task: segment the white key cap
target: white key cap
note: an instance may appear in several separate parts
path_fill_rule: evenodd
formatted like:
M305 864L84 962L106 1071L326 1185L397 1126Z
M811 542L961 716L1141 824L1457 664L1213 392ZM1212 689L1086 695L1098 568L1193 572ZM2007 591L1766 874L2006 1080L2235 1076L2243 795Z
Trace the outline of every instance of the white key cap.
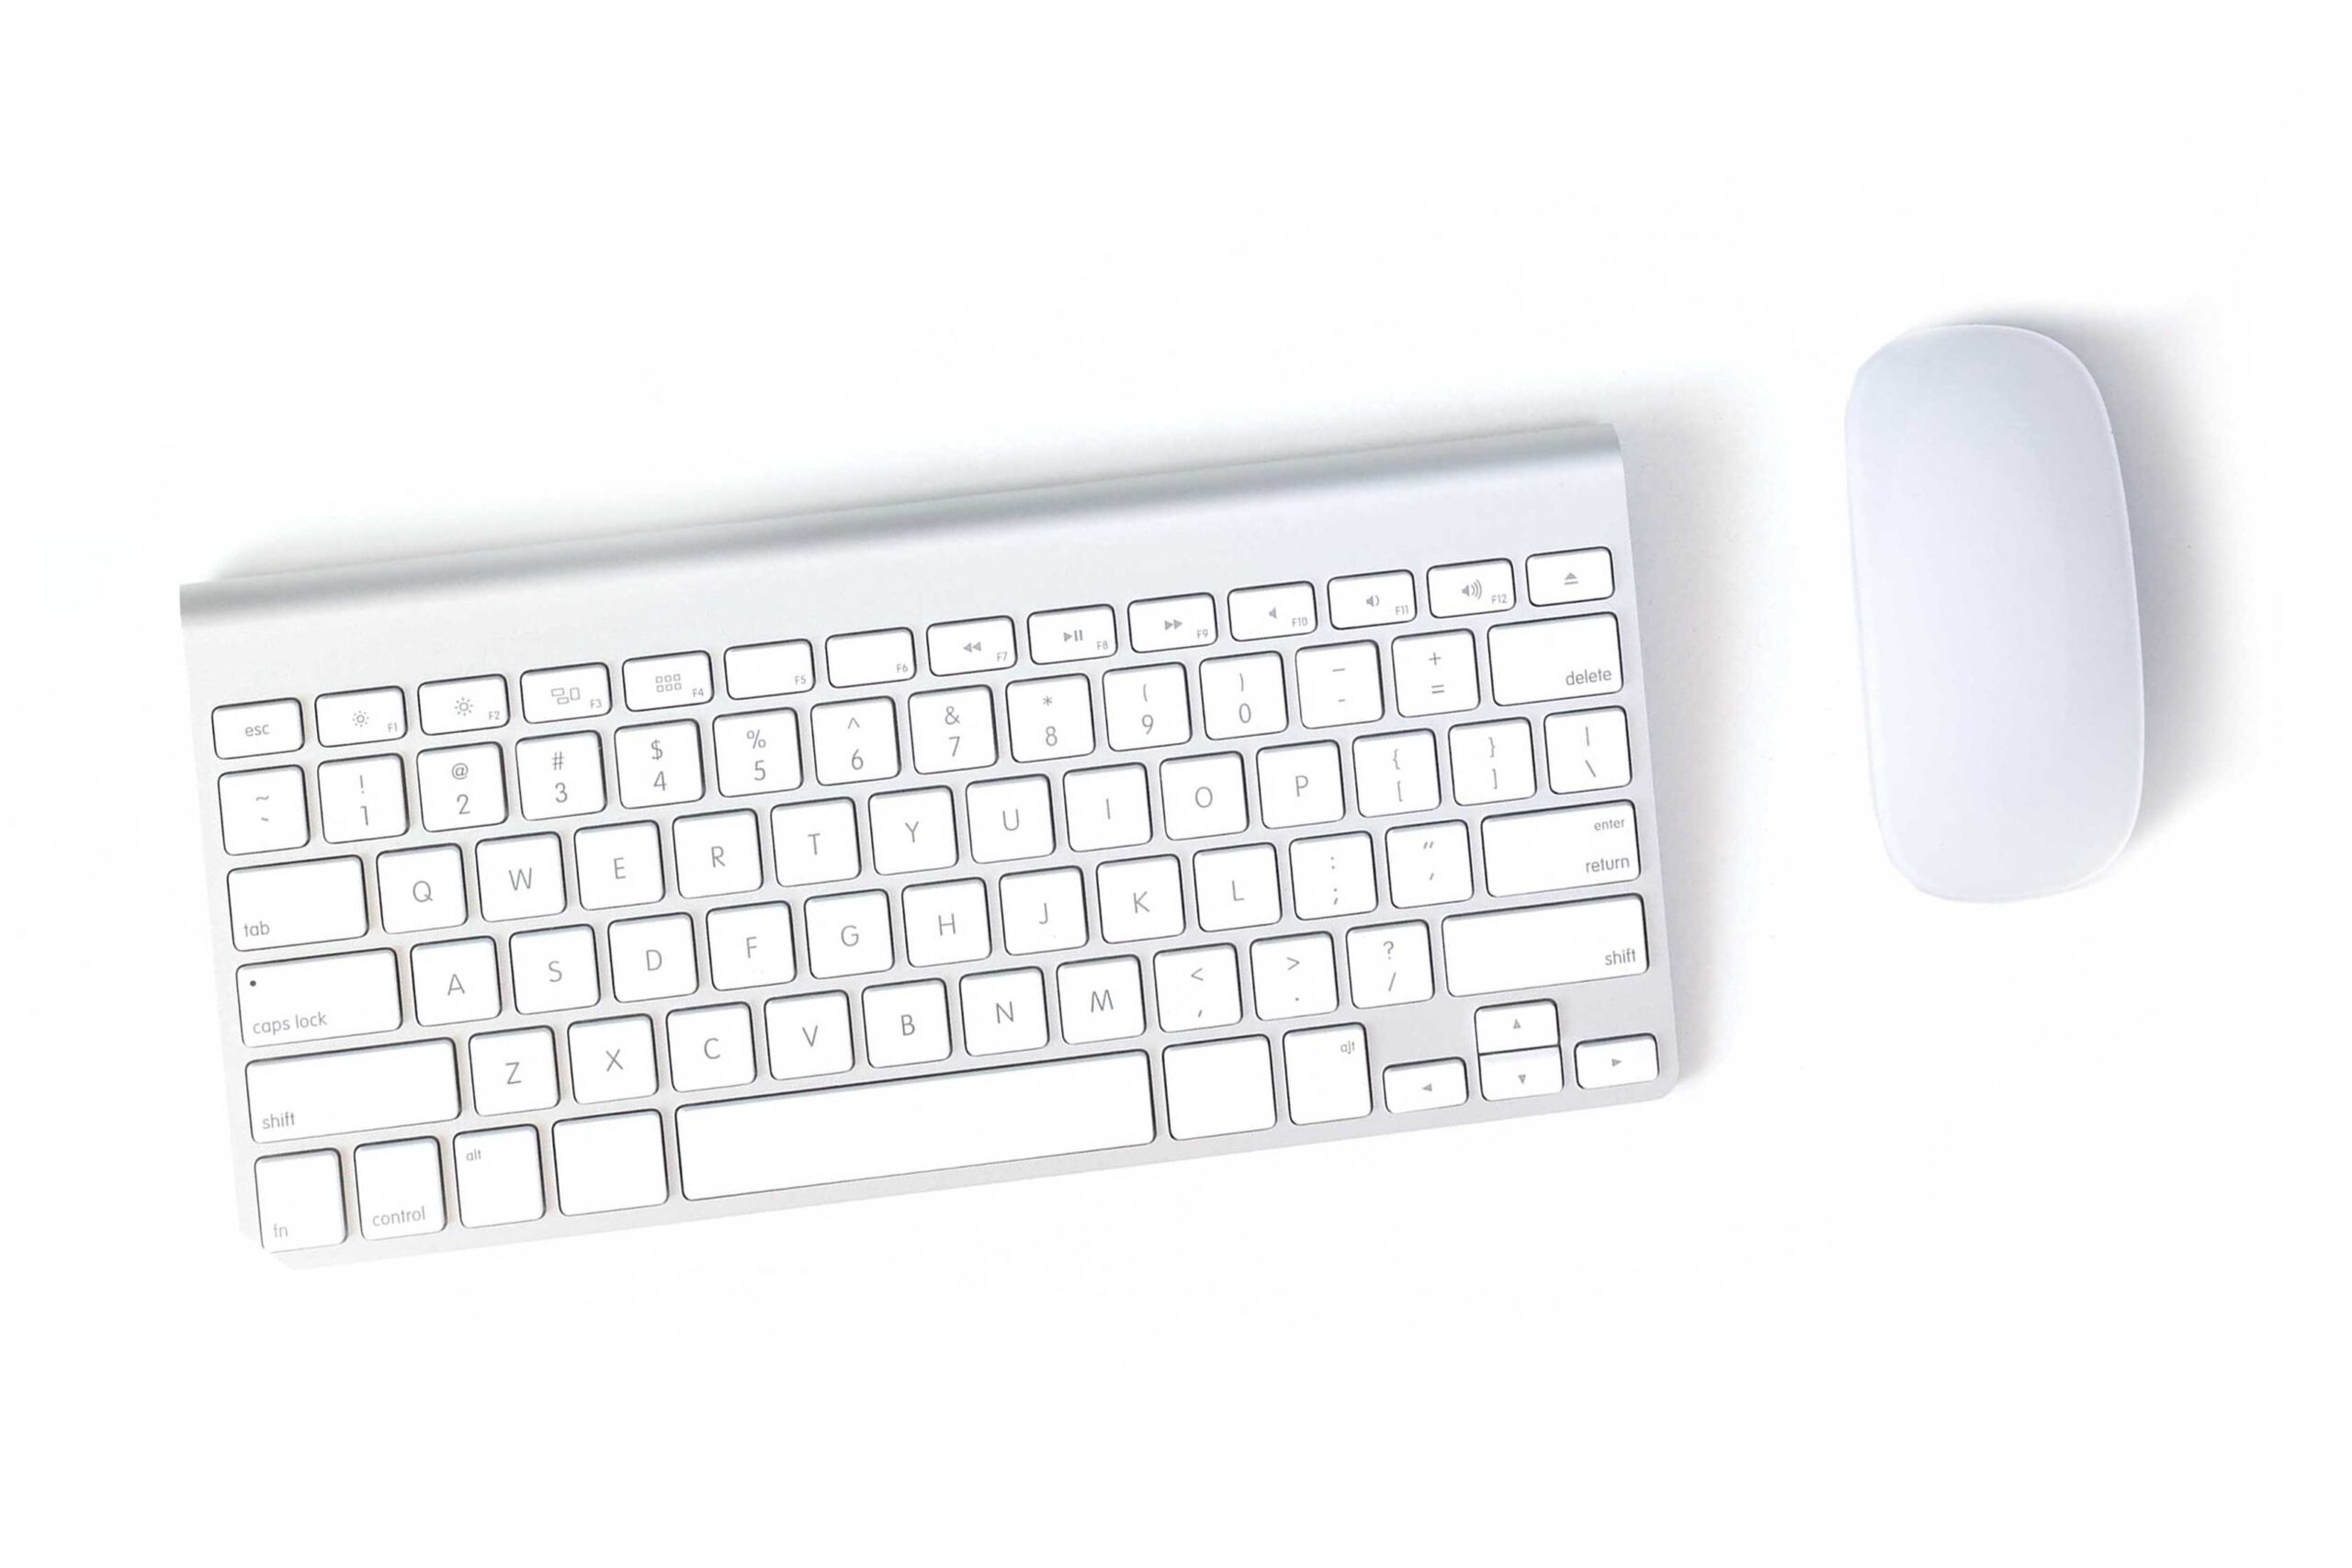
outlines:
M1293 583L1233 591L1228 596L1228 625L1234 640L1244 641L1307 635L1317 629L1314 588L1309 583Z
M379 1240L438 1233L446 1224L439 1144L429 1137L364 1145L356 1151L354 1163L361 1235L369 1240Z
M552 1031L542 1026L475 1034L469 1044L474 1107L479 1114L494 1117L553 1108L559 1099Z
M1307 728L1325 728L1376 721L1384 716L1380 686L1378 649L1373 643L1363 642L1302 650L1296 657L1301 719Z
M266 1251L291 1251L340 1244L347 1238L339 1155L333 1149L265 1157L254 1164L260 1240Z
M807 927L808 973L819 979L883 972L894 966L888 894L876 891L811 898L802 906Z
M1535 784L1531 729L1524 719L1455 726L1449 737L1454 799L1465 806L1526 798L1535 794Z
M254 1142L272 1143L452 1120L459 1113L453 1046L445 1039L249 1063L246 1069L248 1106Z
M1269 1043L1262 1035L1169 1047L1162 1054L1170 1131L1176 1139L1185 1140L1272 1128L1275 1119Z
M1390 871L1391 903L1401 909L1465 900L1473 895L1468 831L1462 822L1445 821L1388 829L1385 839Z
M1611 553L1603 547L1534 556L1528 562L1529 596L1533 604L1544 605L1605 599L1613 593L1613 572Z
M908 963L920 966L975 962L988 958L990 951L986 885L978 878L909 888L903 896Z
M1482 825L1488 888L1498 897L1634 880L1640 873L1634 809L1629 802L1566 808L1488 818Z
M1308 1125L1366 1117L1372 1111L1366 1046L1362 1026L1348 1025L1295 1032L1283 1035L1283 1053L1290 1118L1295 1124Z
M863 998L868 1059L873 1067L889 1067L942 1060L950 1054L945 985L937 979L867 987Z
M788 709L724 716L713 721L712 733L719 794L732 796L780 792L798 787L802 782L797 716Z
M691 917L684 913L615 922L607 931L612 961L611 991L616 1000L628 1003L688 995L698 987Z
M1618 707L1547 716L1544 722L1546 761L1551 791L1562 794L1626 787L1632 777L1625 711Z
M975 770L994 765L998 756L994 727L993 694L987 687L973 687L914 695L908 703L915 768L919 773L934 773Z
M528 671L521 679L523 712L527 723L576 722L605 716L611 711L612 700L609 672L604 664L594 663Z
M330 747L386 742L404 737L407 728L405 695L400 687L388 687L320 696L315 703L319 743Z
M456 845L436 845L383 853L378 857L378 886L383 929L390 934L444 929L464 924L467 919L462 854Z
M354 938L367 933L368 919L359 859L348 856L272 866L239 868L229 873L228 890L233 944L241 950L259 950Z
M1475 1018L1475 1033L1480 1053L1508 1052L1559 1043L1557 1004L1546 999L1479 1008Z
M631 711L646 711L699 705L710 701L714 694L708 656L697 650L628 660L623 664L623 683L625 703Z
M1129 608L1129 647L1136 652L1149 652L1205 645L1216 639L1215 600L1210 594L1195 594L1137 602Z
M1440 618L1504 612L1516 606L1511 563L1506 560L1495 559L1430 568L1429 574L1430 613Z
M679 818L673 824L675 879L679 895L693 899L754 892L763 885L757 815L747 809Z
M1468 631L1459 630L1398 637L1392 646L1396 712L1403 716L1464 711L1478 706L1475 638Z
M646 1111L558 1122L553 1131L559 1207L569 1216L657 1206L669 1197L661 1114Z
M1106 730L1113 750L1128 750L1182 744L1191 739L1191 721L1184 671L1182 665L1163 665L1107 672L1102 678Z
M1204 931L1218 931L1275 923L1280 918L1276 855L1272 846L1261 844L1199 852L1193 860L1199 926Z
M1153 960L1159 1027L1169 1032L1231 1027L1238 1023L1242 1013L1237 952L1229 945L1160 952Z
M495 1019L501 1010L496 946L492 938L483 937L416 946L410 953L417 1022L431 1028Z
M973 782L967 792L971 856L978 863L989 864L1045 856L1054 852L1054 838L1047 783L1041 776Z
M453 831L496 826L507 818L503 761L500 748L493 743L424 751L416 759L421 813L424 827L430 831Z
M578 876L578 897L582 908L589 909L616 908L658 902L664 895L659 828L649 821L580 829L574 840Z
M1337 579L1329 584L1332 626L1343 629L1372 626L1396 624L1411 620L1417 612L1414 576L1403 570Z
M1351 997L1357 1009L1367 1009L1430 1000L1434 992L1428 930L1418 921L1355 929L1348 933Z
M249 1047L312 1042L395 1030L401 1024L401 994L394 955L387 949L240 966L236 974L242 1040Z
M211 716L216 755L226 761L297 750L303 743L301 705L292 698L218 707Z
M741 701L802 694L814 688L814 670L811 645L802 639L729 649L724 656L728 690L732 700Z
M613 736L620 803L631 810L696 802L706 793L698 727L692 720L621 728ZM543 815L532 809L532 772L528 753L534 743L526 741L517 750L526 817ZM567 815L571 813L551 811L544 815Z
M475 849L481 919L494 922L550 916L562 912L566 900L560 840L552 832L482 841Z
M927 641L931 670L934 675L950 676L1010 668L1015 658L1013 624L1009 617L997 617L941 624L928 627Z
M1043 665L1108 657L1116 651L1114 618L1109 605L1035 613L1026 618L1033 662Z
M1589 1089L1606 1089L1652 1081L1657 1077L1658 1066L1657 1045L1654 1036L1641 1035L1579 1043L1575 1049L1576 1075L1579 1087Z
M453 1142L460 1221L469 1228L477 1228L535 1221L544 1217L545 1206L537 1129L526 1125L458 1134Z
M1643 904L1639 897L1628 896L1506 911L1449 917L1442 925L1449 992L1457 997L1575 983L1646 970L1646 952Z
M322 834L331 842L350 842L405 835L410 825L401 761L397 757L384 756L322 763L318 771Z
M1138 764L1075 771L1063 777L1070 848L1083 852L1147 843L1153 830L1148 807L1146 769Z
M1035 968L964 976L960 985L966 1051L978 1056L1041 1048L1048 1042L1043 975Z
M749 1084L756 1077L750 1008L738 1003L674 1010L668 1015L665 1031L669 1045L672 1086L680 1092L693 1093Z
M1022 955L1069 949L1084 945L1087 940L1082 876L1077 868L1064 868L1005 875L999 883L1004 947L1008 953Z
M1261 1019L1275 1020L1333 1011L1338 1006L1334 948L1329 935L1318 932L1291 937L1263 940L1251 943L1250 957L1257 1013Z
M911 631L902 627L830 637L825 643L829 682L836 688L850 688L912 680L916 672L914 638Z
M1561 1053L1555 1044L1480 1055L1478 1063L1482 1095L1488 1100L1503 1100L1548 1095L1559 1092L1564 1086Z
M1245 831L1248 822L1241 760L1238 754L1227 754L1168 760L1160 764L1163 830L1170 840L1182 840Z
M710 911L706 921L710 951L711 982L715 988L725 990L752 988L786 984L796 977L795 951L787 906L779 902Z
M1182 933L1184 917L1178 861L1171 855L1146 859L1107 863L1097 868L1102 937L1105 942L1120 943L1162 939Z
M1291 847L1292 882L1296 914L1303 919L1318 919L1369 912L1376 904L1372 840L1368 834L1356 833L1295 840Z
M1360 812L1368 818L1431 810L1437 807L1441 800L1434 737L1425 730L1358 738L1352 745Z
M1085 677L1069 676L1046 680L1015 682L1007 688L1008 723L1012 753L1017 761L1027 762L1088 755L1095 749L1093 725Z
M1566 619L1497 626L1487 632L1495 703L1510 705L1589 697L1614 693L1623 688L1617 624L1614 615L1596 615Z
M1204 733L1217 739L1278 732L1287 727L1288 717L1281 656L1269 653L1204 660L1201 666Z
M302 769L291 766L226 774L218 781L224 851L233 855L299 849L309 842L310 833ZM322 789L324 794L324 772L322 768Z
M1336 743L1327 741L1268 748L1258 752L1261 811L1267 827L1280 829L1335 821L1344 815L1339 749Z
M886 697L854 702L821 705L811 711L816 777L823 784L856 784L895 778L900 769L893 704Z
M1140 1036L1145 1032L1140 966L1135 958L1123 956L1062 964L1057 974L1064 1039L1075 1045Z
M651 1020L641 1016L577 1021L566 1032L573 1099L585 1105L645 1097L657 1089Z
M775 848L776 882L786 887L816 885L856 877L860 869L855 810L848 800L831 800L775 807L771 814L771 831Z
M771 999L763 1007L772 1075L779 1079L792 1079L848 1071L854 1066L848 998L841 992Z
M952 793L944 787L875 795L870 801L874 869L881 874L899 874L944 869L955 864L957 857Z
M426 734L435 735L503 728L509 718L506 683L503 676L488 675L424 683L419 690L420 724Z
M1460 1059L1450 1059L1391 1066L1384 1071L1384 1099L1391 1112L1415 1112L1453 1107L1464 1103L1467 1098L1466 1072Z
M680 1109L676 1116L682 1188L691 1200L795 1188L1145 1145L1155 1137L1148 1057L1138 1051L1114 1055L746 1099Z
M526 1015L592 1007L601 999L593 929L583 926L515 934L509 942L514 1010Z

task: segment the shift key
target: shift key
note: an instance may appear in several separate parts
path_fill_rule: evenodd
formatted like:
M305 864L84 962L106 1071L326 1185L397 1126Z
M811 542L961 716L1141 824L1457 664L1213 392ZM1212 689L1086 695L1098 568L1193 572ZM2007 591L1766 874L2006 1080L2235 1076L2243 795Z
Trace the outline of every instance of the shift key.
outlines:
M242 1034L244 1043L254 1048L389 1032L401 1026L401 1006L394 954L387 949L241 966L236 976Z
M246 1071L248 1106L254 1140L268 1143L447 1121L459 1114L453 1043L447 1039L252 1062Z

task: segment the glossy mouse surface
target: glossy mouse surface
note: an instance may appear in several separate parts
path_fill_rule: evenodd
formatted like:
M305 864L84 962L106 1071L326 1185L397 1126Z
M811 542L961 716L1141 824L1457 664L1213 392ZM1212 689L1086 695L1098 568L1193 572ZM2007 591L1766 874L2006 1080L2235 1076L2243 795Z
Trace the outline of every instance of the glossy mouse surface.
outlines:
M1957 899L2007 899L2056 892L2098 874L2120 853L2136 821L2143 775L2143 723L2141 646L2132 549L2117 451L2100 391L2079 359L2048 336L2007 326L1954 326L1915 332L1886 345L1860 370L1846 416L1850 519L1875 805L1886 849L1897 867L1923 891Z

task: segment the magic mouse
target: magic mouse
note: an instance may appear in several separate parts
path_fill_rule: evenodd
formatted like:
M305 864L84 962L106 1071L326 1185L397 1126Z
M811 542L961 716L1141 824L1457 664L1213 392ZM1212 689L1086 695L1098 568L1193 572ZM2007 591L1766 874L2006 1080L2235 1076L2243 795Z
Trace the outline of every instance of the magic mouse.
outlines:
M2101 392L2080 360L2052 338L2016 327L1973 325L1926 329L1892 341L1861 367L1846 412L1849 512L1873 793L1885 849L1897 868L1923 891L1955 899L2011 899L2057 892L2097 875L2119 855L2135 823L2143 782L2143 721L2141 646L2132 547L2117 449Z

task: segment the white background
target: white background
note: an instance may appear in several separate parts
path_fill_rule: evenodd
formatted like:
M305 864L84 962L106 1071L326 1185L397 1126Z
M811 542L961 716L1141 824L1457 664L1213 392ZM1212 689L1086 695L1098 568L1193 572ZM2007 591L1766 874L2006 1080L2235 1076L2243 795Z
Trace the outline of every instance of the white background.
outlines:
M29 1562L124 1546L406 1561L2344 1561L2346 1398L2344 685L2346 118L2320 39L2256 8L1909 6L1295 11L1186 6L726 13L692 6L11 6L0 29L0 639L6 1361L0 1550ZM194 578L1577 419L1613 421L1629 458L1689 1077L1658 1105L334 1270L289 1272L236 1237L206 965L175 590ZM1871 348L1915 323L1983 318L2041 326L2075 346L2106 385L2125 457L2146 617L2150 750L2141 835L2103 882L2041 904L1962 908L1910 892L1878 851L1862 760L1840 465L1845 383Z

